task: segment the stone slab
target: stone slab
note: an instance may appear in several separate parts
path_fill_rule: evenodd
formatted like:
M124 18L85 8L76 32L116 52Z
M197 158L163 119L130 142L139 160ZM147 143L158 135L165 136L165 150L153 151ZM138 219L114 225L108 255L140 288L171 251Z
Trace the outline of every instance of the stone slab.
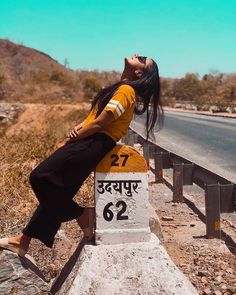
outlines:
M2 250L1 248L0 253L0 295L8 295L12 294L23 295L45 295L49 294L49 285L48 285L39 269L29 259L20 257L16 254L7 250Z
M103 295L123 294L132 295L142 294L184 295L198 295L197 291L180 270L175 266L157 237L152 233L150 242L122 244L112 245L85 245L72 271L60 290L57 294L64 295L90 294Z

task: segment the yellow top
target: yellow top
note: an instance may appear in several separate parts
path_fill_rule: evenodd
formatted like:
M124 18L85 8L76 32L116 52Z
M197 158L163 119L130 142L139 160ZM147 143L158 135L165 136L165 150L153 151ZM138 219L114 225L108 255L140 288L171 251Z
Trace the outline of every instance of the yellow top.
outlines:
M104 173L111 172L147 172L148 168L147 169L147 164L144 158L138 152L138 151L133 148L129 146L123 145L116 145L99 163L96 168L96 172L100 172Z
M133 116L133 113L135 105L135 91L131 86L127 85L121 85L116 91L115 93L107 104L104 109L106 111L111 111L116 119L100 132L108 134L114 141L119 141L126 133ZM97 104L91 111L88 116L83 123L83 126L85 126L95 119L97 110Z

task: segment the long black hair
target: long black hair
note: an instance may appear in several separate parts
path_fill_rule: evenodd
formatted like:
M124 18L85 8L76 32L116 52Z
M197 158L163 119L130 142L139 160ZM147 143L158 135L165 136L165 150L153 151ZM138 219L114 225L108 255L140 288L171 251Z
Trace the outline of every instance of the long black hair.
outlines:
M97 104L98 107L96 116L98 116L103 110L119 86L126 84L134 88L136 95L136 105L134 111L135 114L140 115L146 113L146 139L147 141L150 135L154 140L154 126L156 131L161 129L163 125L163 110L161 105L160 92L160 83L159 72L157 64L152 60L153 63L145 68L143 73L141 77L135 80L122 80L112 85L102 89L94 98L92 102L91 109Z

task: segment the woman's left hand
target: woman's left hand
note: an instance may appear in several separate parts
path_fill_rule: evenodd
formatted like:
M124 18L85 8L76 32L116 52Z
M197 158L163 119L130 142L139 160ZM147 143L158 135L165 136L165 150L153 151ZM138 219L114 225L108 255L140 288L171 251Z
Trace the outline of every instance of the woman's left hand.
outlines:
M62 141L55 145L55 149L58 149L65 145L68 141L69 142L70 139L68 137L62 140Z

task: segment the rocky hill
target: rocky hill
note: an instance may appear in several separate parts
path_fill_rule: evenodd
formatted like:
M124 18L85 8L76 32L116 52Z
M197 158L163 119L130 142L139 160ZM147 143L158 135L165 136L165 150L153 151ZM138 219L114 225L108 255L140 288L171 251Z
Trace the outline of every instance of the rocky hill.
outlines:
M66 68L48 55L37 50L16 44L8 40L0 39L0 99L11 100L17 100L25 98L32 98L29 100L36 100L45 96L50 98L50 93L60 97L66 96L65 89L69 84L73 82L74 72ZM72 93L68 96L73 97Z
M114 72L80 71L74 71L61 64L48 55L35 49L20 45L4 39L0 39L0 100L7 102L21 102L60 103L64 102L68 103L91 99L100 88L107 84L113 83L120 78L120 73Z
M20 45L14 43L8 40L0 39L0 66L1 72L3 72L5 77L9 83L20 83L25 82L30 79L32 75L38 72L44 72L49 74L55 71L59 71L65 74L69 74L71 71L67 69L62 65L48 55L44 53L37 50Z

